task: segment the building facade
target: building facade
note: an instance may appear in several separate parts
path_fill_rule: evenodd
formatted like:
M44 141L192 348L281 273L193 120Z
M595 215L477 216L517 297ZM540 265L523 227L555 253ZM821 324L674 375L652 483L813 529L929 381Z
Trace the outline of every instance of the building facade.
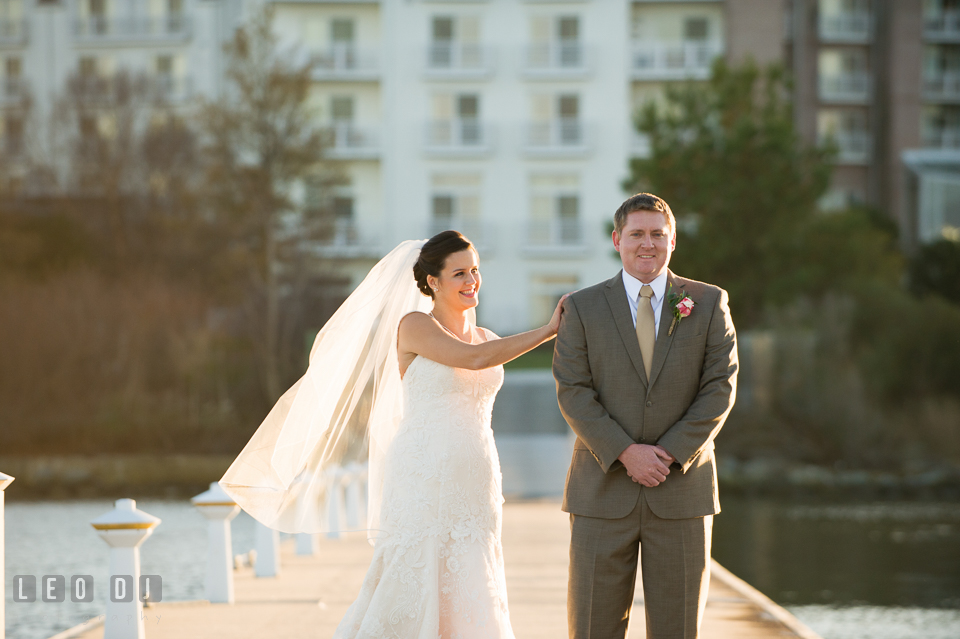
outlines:
M899 224L902 246L907 250L942 237L960 241L960 3L955 0L792 0L788 5L790 27L788 31L787 57L796 81L796 117L799 130L808 142L833 140L839 150L830 191L822 204L827 210L861 202L880 208Z
M728 54L771 60L783 58L783 31L754 33L753 23L762 15L782 26L784 10L762 0L632 2L625 0L385 0L381 2L273 2L278 33L290 44L299 44L319 62L315 95L334 144L330 156L340 160L348 181L337 197L338 231L322 252L338 260L356 281L376 258L404 239L429 236L448 227L463 231L479 248L484 279L479 321L499 332L512 332L546 322L561 294L607 279L619 269L609 236L613 212L626 195L622 189L630 157L647 152L645 141L633 131L633 115L642 103L661 94L666 83L707 78L714 58ZM747 38L736 50L727 48L731 36Z
M834 141L839 151L825 210L862 202L879 206L900 223L906 247L960 232L960 0L272 0L276 30L283 43L316 62L314 93L333 159L346 177L333 199L335 231L317 252L332 259L354 284L375 261L403 239L427 237L448 227L462 230L479 248L485 282L479 320L499 332L522 330L547 319L559 295L610 277L618 270L607 228L623 193L629 158L648 153L646 141L633 130L633 115L646 101L659 99L668 83L707 79L713 60L783 62L795 75L796 125L807 143ZM4 144L15 145L23 127L16 106L28 91L42 110L50 107L71 73L106 77L122 68L151 73L174 104L199 95L219 96L223 85L222 45L245 16L264 0L0 0L0 39ZM319 195L307 184L303 196L307 201Z

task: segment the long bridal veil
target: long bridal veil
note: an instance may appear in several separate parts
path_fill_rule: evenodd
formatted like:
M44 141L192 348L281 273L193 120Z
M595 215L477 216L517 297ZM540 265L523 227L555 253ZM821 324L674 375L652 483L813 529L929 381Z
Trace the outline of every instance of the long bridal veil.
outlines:
M322 532L325 528L323 516L329 473L348 462L369 460L367 529L379 531L384 455L396 431L403 410L397 348L398 324L404 315L415 310L429 311L433 302L418 291L412 270L424 241L404 241L377 264L320 331L311 350L307 372L279 400L220 481L225 491L249 514L267 526L285 532Z

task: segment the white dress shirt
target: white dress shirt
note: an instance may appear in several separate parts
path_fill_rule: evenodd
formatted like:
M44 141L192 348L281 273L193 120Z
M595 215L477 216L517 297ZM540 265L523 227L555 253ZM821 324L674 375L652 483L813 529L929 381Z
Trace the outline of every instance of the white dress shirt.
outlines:
M649 284L653 290L653 294L650 299L651 305L654 311L655 327L655 337L658 337L663 299L666 290L667 282L667 273L665 271ZM636 328L636 318L638 303L638 299L641 288L644 284L637 279L627 273L626 270L622 270L622 277L634 326Z

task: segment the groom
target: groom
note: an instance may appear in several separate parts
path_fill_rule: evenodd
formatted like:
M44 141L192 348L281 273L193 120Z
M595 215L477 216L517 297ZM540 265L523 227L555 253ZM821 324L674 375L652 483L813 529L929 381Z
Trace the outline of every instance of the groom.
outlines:
M569 636L573 639L609 639L626 636L634 594L639 546L648 639L690 639L698 636L708 588L712 517L719 509L713 441L734 404L738 365L735 333L724 289L675 276L667 267L676 243L676 221L665 200L643 192L627 199L615 213L614 248L619 252L624 269L613 278L572 294L565 302L552 364L561 412L577 436L565 490L563 510L571 515L571 538L568 601Z

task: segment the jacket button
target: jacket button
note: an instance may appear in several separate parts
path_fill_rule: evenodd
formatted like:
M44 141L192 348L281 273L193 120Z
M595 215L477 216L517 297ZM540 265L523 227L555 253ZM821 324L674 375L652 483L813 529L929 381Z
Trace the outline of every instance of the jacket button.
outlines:
M646 404L647 407L651 407L653 405L652 401L647 401Z

